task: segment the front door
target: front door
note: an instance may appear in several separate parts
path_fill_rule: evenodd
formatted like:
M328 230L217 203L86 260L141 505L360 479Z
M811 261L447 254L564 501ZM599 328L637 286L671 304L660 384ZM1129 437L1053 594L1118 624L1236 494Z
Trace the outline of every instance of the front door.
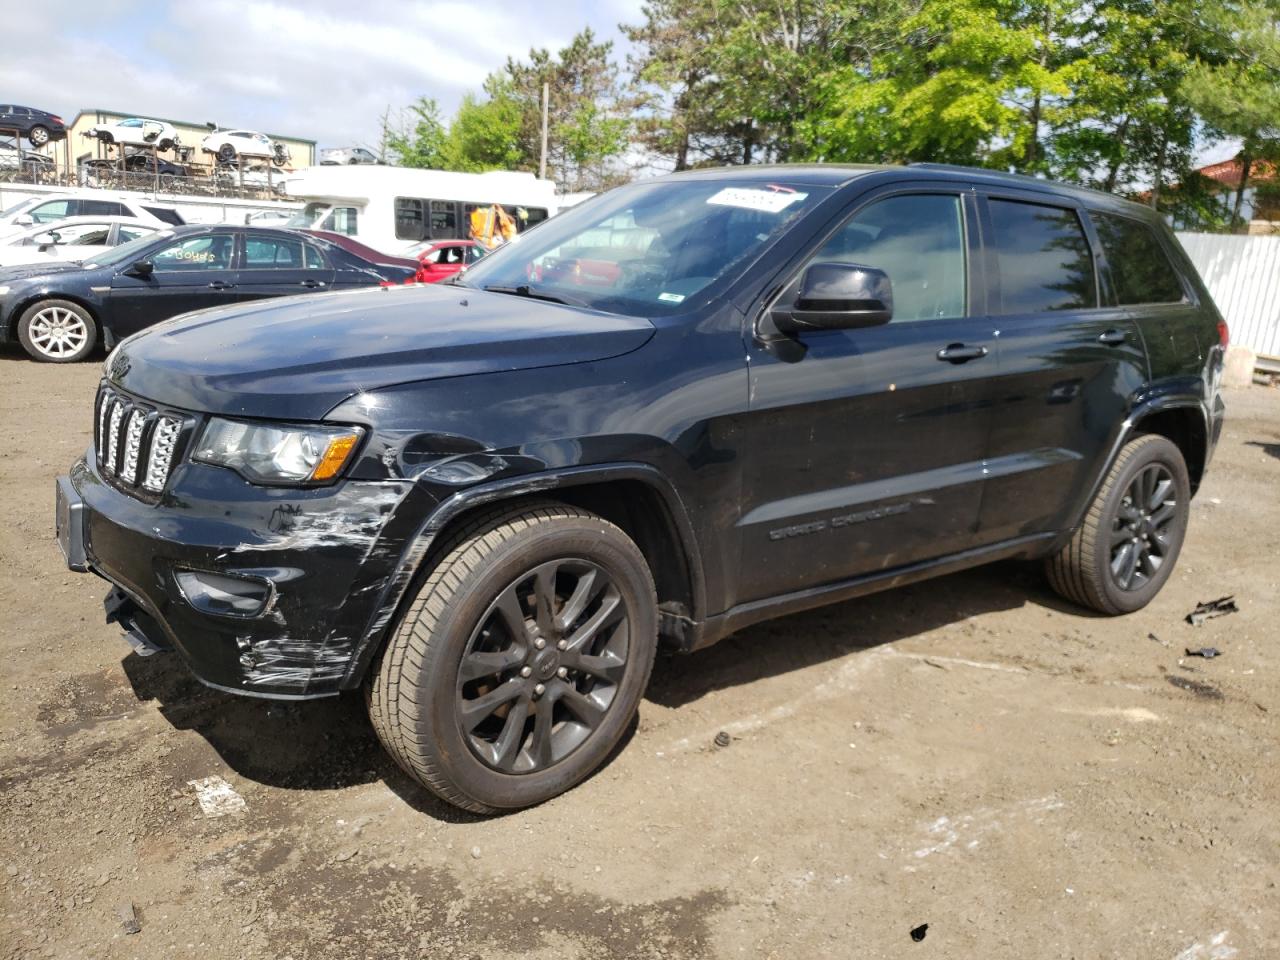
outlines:
M958 192L895 192L866 201L806 262L852 262L885 270L893 288L893 319L883 326L804 333L797 342L749 345L750 415L742 517L742 602L898 567L955 552L971 544L978 517L989 423L989 378L994 375L994 340L984 319L974 319L976 246L972 200ZM802 266L784 288L777 305L794 301Z
M118 339L163 320L201 308L235 302L236 271L232 269L235 237L230 233L202 233L195 236L175 238L171 243L150 255L154 271L147 277L138 277L125 273L126 266L112 279L108 310L108 323Z
M981 536L984 541L1006 540L1064 529L1074 521L1076 511L1105 462L1134 395L1146 379L1146 362L1141 337L1128 310L1114 304L1100 283L1096 248L1083 210L1068 202L1047 202L1044 194L992 193L982 200L991 265L991 322L999 331L988 479L981 515Z

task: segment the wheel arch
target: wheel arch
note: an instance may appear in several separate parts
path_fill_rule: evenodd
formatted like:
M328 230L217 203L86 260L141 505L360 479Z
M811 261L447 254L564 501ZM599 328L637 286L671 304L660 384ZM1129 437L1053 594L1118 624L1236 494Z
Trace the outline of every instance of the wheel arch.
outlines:
M406 546L357 645L340 686L345 690L359 687L375 657L412 600L414 589L439 560L439 549L453 531L479 511L508 504L514 509L525 503L556 501L594 512L623 530L639 547L653 575L659 602L660 634L679 647L689 645L697 622L705 616L705 589L700 553L688 514L674 486L659 470L647 464L624 463L566 469L504 480L471 488L441 502Z
M1132 425L1122 443L1140 434L1157 434L1165 437L1178 447L1187 465L1192 495L1197 491L1207 463L1209 435L1208 417L1201 403L1195 400L1172 400L1166 403L1155 403L1135 417L1131 417Z

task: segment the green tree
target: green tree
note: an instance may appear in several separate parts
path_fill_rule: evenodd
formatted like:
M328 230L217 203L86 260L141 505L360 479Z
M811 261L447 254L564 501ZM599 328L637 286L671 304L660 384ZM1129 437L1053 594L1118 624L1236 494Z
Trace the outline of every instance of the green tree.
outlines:
M406 167L434 169L445 169L447 161L444 153L447 137L447 131L441 119L438 103L434 99L422 96L407 109L408 117L402 110L399 128L389 128L384 116L383 136L387 151L395 162Z
M522 152L520 136L523 119L521 104L512 95L510 84L503 75L495 74L486 79L484 87L484 100L471 93L465 95L451 124L442 151L445 168L463 171L508 170L530 169L529 158Z
M1188 99L1213 133L1240 141L1241 174L1232 209L1232 227L1242 227L1243 200L1259 160L1274 164L1280 156L1280 3L1275 0L1230 0L1202 6L1195 23L1214 52L1197 58L1183 84Z

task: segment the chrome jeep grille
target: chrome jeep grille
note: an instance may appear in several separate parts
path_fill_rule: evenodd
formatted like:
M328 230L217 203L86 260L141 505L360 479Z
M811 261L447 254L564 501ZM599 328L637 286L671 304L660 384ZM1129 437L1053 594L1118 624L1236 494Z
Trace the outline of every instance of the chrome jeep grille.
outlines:
M155 495L162 492L178 459L179 446L187 420L178 415L161 411L105 386L99 390L95 420L95 444L98 465L103 476L129 493Z

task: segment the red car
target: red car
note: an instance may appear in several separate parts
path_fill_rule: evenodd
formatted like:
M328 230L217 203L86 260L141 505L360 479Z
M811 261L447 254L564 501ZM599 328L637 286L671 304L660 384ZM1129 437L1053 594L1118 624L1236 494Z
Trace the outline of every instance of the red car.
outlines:
M456 275L482 258L486 252L485 248L470 240L440 240L427 243L415 253L419 266L416 281L423 283L437 283Z

